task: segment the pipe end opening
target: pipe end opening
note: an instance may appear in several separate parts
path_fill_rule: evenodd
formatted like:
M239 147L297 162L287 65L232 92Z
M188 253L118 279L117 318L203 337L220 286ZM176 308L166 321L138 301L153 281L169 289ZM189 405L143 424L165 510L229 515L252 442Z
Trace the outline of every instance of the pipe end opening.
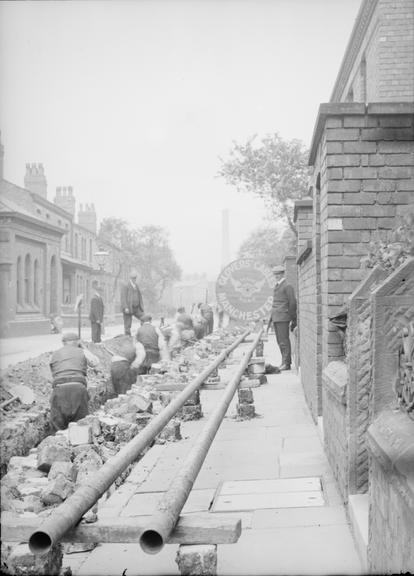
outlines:
M50 536L45 532L41 531L37 531L32 534L29 540L29 545L30 551L34 554L39 555L47 553L50 549L52 545L52 540Z
M140 538L140 544L143 551L149 554L156 554L161 551L164 545L163 539L160 533L155 530L150 529L143 532Z

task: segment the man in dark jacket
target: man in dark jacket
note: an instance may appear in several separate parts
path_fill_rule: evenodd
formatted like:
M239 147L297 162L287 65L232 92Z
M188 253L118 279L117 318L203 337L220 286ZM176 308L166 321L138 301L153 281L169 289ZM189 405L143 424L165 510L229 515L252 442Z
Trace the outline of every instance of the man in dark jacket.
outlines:
M92 342L96 343L100 343L101 341L102 328L104 319L104 305L102 295L102 289L95 279L92 283L93 295L91 299L90 306L90 312L89 317L91 324L91 336Z
M144 309L142 295L136 282L137 276L137 272L133 269L130 274L130 281L121 288L121 308L123 313L124 325L124 331L126 335L131 335L132 316L134 316L139 320L144 313Z
M50 364L53 380L53 389L50 401L51 408L50 421L54 430L65 429L70 422L84 418L89 413L88 406L89 395L87 389L87 366L96 367L99 363L98 358L82 346L77 333L65 333L62 337L63 347L53 353L51 359Z
M152 317L145 313L141 318L141 326L138 330L136 336L136 340L142 344L145 350L145 358L139 369L139 374L148 374L152 364L159 362L162 358L167 360L167 352L164 338L160 330L152 325Z
M275 266L272 271L276 281L274 288L272 310L267 329L269 332L270 325L273 323L276 338L282 357L282 363L279 370L290 370L291 366L291 347L289 335L289 324L292 332L296 325L296 306L296 300L293 287L286 282L285 275L285 270L283 266Z

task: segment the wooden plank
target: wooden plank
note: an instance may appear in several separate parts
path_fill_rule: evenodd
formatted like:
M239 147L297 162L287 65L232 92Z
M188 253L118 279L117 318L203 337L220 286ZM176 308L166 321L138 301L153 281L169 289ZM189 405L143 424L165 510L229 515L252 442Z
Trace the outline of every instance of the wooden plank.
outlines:
M241 534L241 518L230 518L226 515L192 514L180 517L168 541L169 544L229 544L237 542ZM117 517L103 519L91 524L82 523L64 535L61 542L108 543L137 543L143 531L147 528L148 517L121 518ZM2 542L27 542L32 533L41 528L40 518L25 518L14 516L9 513L3 513L1 522Z

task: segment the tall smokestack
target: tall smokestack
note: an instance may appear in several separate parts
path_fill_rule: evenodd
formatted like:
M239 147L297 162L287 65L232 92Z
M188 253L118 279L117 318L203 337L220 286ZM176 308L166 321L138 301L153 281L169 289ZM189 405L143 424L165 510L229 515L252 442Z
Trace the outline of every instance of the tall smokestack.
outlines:
M230 250L229 227L229 209L223 209L222 212L222 260L221 264L223 269L230 261Z

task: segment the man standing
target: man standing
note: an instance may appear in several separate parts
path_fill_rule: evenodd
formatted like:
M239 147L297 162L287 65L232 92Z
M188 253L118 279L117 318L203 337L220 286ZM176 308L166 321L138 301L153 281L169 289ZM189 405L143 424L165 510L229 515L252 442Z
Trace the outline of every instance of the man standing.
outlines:
M92 283L93 295L91 299L90 306L90 312L89 317L91 324L91 336L92 342L97 343L101 342L102 329L104 317L104 305L102 295L102 288L99 286L98 281L94 280Z
M99 359L84 347L76 333L65 333L62 337L63 347L53 353L50 364L53 380L53 389L50 401L51 408L50 421L54 430L65 429L69 423L83 418L89 413L88 406L89 395L87 389L87 366L96 367L99 363Z
M296 300L293 287L286 282L285 275L285 270L283 266L275 266L272 271L276 281L274 288L272 310L267 329L268 333L271 323L273 323L276 338L282 357L282 363L279 370L290 370L291 366L291 347L289 335L289 324L292 331L294 330L297 321L296 314Z
M201 316L205 319L206 323L206 335L210 335L213 331L214 323L214 315L212 307L207 303L204 304L200 302L198 306L200 311Z
M138 330L136 336L136 340L142 344L145 350L145 358L140 367L140 374L148 374L152 364L159 362L161 358L166 359L168 358L168 353L163 335L159 329L151 324L152 318L149 314L144 314L141 318L141 326Z
M138 320L142 317L144 310L143 302L140 290L136 282L137 276L137 272L133 269L130 274L130 280L126 285L122 286L121 293L121 308L123 313L124 325L124 331L126 335L131 335L132 316L135 316Z

